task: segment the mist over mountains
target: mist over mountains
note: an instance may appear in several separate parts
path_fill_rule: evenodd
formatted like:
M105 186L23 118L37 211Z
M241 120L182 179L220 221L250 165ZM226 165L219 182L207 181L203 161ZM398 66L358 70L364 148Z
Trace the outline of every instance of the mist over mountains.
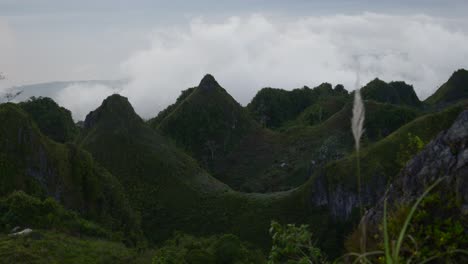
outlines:
M239 103L245 106L260 88L267 87L277 87L289 90L305 86L314 87L325 82L344 85L348 90L353 90L357 70L361 74L362 83L366 83L377 77L387 82L400 80L412 84L418 97L424 99L433 93L455 69L464 67L468 58L468 50L464 44L468 42L468 35L462 21L427 15L397 15L367 12L353 15L339 15L308 16L292 18L259 13L254 15L236 16L219 19L204 17L192 18L181 24L157 27L142 33L143 37L115 35L115 39L92 43L95 51L88 45L76 47L74 43L52 50L50 65L46 61L39 65L18 55L25 47L18 45L13 49L0 49L3 58L0 66L7 76L2 85L29 82L63 79L87 80L108 76L130 80L128 84L123 87L121 93L129 98L138 113L145 118L151 118L154 113L162 110L176 99L181 90L196 84L204 73L212 73ZM94 87L82 83L79 89L62 93L59 102L76 114L75 119L80 120L101 101L113 92L112 87L106 85ZM132 38L139 43L138 47L126 48L125 52L112 49L120 43L128 42ZM12 40L5 39L5 44L21 42L15 39L14 29L7 25ZM58 60L59 53L65 58L73 57L65 62ZM23 65L18 71L11 65ZM36 52L43 55L47 48ZM89 66L80 63L85 58ZM76 98L80 98L80 104L75 104ZM102 55L98 50L106 50ZM70 72L77 72L72 77ZM116 43L109 46L105 43Z

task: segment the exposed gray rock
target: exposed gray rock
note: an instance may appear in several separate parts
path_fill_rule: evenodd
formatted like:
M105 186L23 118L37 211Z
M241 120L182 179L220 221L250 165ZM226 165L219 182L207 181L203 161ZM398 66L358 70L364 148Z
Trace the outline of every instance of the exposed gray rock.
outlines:
M441 177L447 176L447 180L442 183L447 190L456 191L456 196L461 198L461 213L468 213L468 114L468 110L464 110L458 117L451 127L447 130L442 132L423 149L419 154L415 156L392 182L391 186L387 186L388 177L383 174L379 176L378 171L362 186L361 194L362 204L367 207L377 205L366 213L366 221L380 221L383 205L383 199L387 198L390 203L408 203L413 201L422 194L428 186ZM347 187L341 182L331 182L323 173L319 173L311 188L311 200L313 205L327 207L333 217L342 220L349 219L354 209L359 207L359 199L356 188Z
M376 206L367 212L363 220L371 224L377 224L381 222L383 211L383 203L386 198L390 206L405 203L405 204L412 203L432 184L439 178L446 177L438 187L446 194L453 194L459 199L460 209L460 213L466 213L468 206L468 110L464 110L457 118L451 127L447 130L442 132L423 149L419 154L415 156L397 176L394 181L385 194L379 201Z

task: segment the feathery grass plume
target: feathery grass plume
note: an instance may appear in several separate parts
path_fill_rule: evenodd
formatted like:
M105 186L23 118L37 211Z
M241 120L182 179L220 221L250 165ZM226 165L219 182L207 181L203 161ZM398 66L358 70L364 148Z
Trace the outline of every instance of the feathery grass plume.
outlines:
M361 183L360 158L359 154L360 146L360 140L364 131L365 108L360 93L359 74L357 74L356 83L356 89L354 93L354 99L351 123L351 127L353 135L355 141L356 155L357 174L358 196L359 203L361 218L363 214L363 210L361 198Z
M360 214L361 220L364 212L362 204L361 191L361 180L360 157L359 153L360 147L360 140L364 131L364 127L365 111L363 102L360 93L359 74L358 72L356 80L356 89L354 94L353 113L351 121L351 127L353 135L355 141L356 153L357 181L358 191L358 199ZM362 253L366 251L366 223L360 223L361 234L360 245Z
M364 127L365 111L359 88L357 87L356 91L355 89L353 108L353 115L351 120L352 126L352 132L354 137L355 143L356 151L359 152L360 146L360 140L364 131Z

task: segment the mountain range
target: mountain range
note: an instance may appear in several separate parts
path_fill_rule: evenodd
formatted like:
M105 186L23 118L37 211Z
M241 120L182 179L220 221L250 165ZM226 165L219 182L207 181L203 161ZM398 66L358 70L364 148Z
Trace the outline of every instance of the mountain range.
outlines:
M438 189L440 193L453 193L460 211L468 205L467 189L463 175L468 165L466 136L468 101L468 70L458 70L428 99L420 101L411 85L398 81L387 83L376 78L360 89L366 111L361 151L359 155L361 184L357 183L357 155L350 126L355 91L349 92L341 85L322 84L314 88L304 87L288 91L276 88L262 88L246 107L241 106L210 74L204 76L198 86L183 91L176 101L147 122L137 115L127 98L117 94L111 95L96 109L90 112L80 127L74 123L70 112L47 97L36 97L20 103L0 103L0 263L20 262L31 259L31 263L63 262L82 263L146 263L155 255L164 253L168 246L188 238L183 233L200 239L210 237L222 248L233 247L257 262L264 262L272 242L269 232L271 220L286 224L305 224L310 227L317 244L332 260L357 244L352 240L361 219L360 205L372 212L380 212L383 195L413 197L400 202L408 202L424 190L424 183L410 189L404 182L413 175L424 175L427 160L434 160L438 152L425 149L444 145L447 159L457 160L437 165L438 173L431 173L426 179L452 175L460 184L448 184ZM7 235L16 227L34 229L33 235L19 239ZM462 230L468 231L468 223L462 218ZM44 90L53 91L55 86L44 85ZM220 251L216 259L226 255L228 251ZM382 219L368 214L368 219ZM209 263L192 261L184 260L188 263ZM230 233L237 238L222 236Z

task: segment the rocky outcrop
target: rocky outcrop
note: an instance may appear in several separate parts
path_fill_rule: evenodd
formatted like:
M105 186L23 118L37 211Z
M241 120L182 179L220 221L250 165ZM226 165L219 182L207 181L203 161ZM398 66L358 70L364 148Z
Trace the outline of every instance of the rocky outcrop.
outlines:
M384 171L377 168L372 170L372 174L361 184L361 196L363 207L371 208L366 214L367 221L373 222L380 221L383 207L383 199L388 199L389 204L411 203L421 195L427 187L441 177L448 177L439 187L449 192L459 199L460 208L464 214L468 212L468 109L460 113L450 128L440 133L417 155L411 160L407 164L395 178ZM357 185L347 183L343 179L330 176L326 168L316 174L315 178L310 186L310 200L313 205L327 208L333 218L340 220L348 220L359 207L359 198L357 192ZM329 168L338 165L332 163ZM353 170L348 172L352 174Z
M397 176L385 194L379 201L376 206L367 212L363 220L371 224L377 224L381 222L383 209L383 203L386 198L389 206L401 204L406 204L414 202L426 189L438 179L446 177L437 187L443 194L454 194L460 207L461 213L468 214L468 109L460 114L451 127L447 130L442 132L424 148L425 149L415 156Z
M319 173L319 175L314 182L311 192L311 201L313 205L327 207L332 217L338 220L348 220L351 216L354 210L358 210L359 206L359 197L356 189L347 187L342 183L331 183L324 173ZM362 204L365 205L374 204L379 199L381 194L384 192L386 184L386 178L382 175L378 175L376 174L367 182L362 186L361 193Z

